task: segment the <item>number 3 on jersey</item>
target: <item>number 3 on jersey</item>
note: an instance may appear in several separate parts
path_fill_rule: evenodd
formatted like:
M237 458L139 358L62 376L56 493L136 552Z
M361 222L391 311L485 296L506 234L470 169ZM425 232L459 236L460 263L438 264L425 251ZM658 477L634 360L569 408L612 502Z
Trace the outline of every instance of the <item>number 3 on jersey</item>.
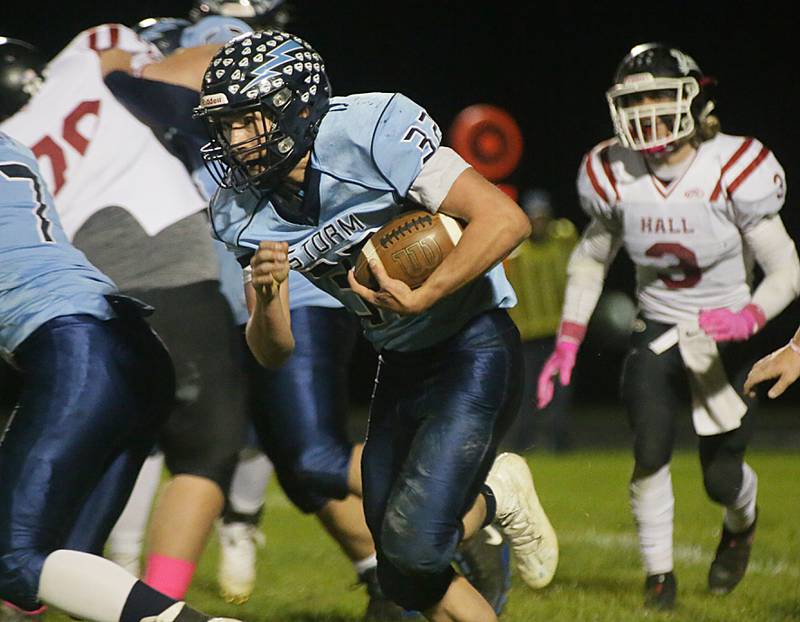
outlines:
M675 278L673 274L666 272L657 272L658 276L669 289L691 288L697 285L702 277L702 272L694 252L679 243L656 243L648 248L644 253L649 257L657 258L670 257L677 259L677 264L673 267L683 272L683 278Z

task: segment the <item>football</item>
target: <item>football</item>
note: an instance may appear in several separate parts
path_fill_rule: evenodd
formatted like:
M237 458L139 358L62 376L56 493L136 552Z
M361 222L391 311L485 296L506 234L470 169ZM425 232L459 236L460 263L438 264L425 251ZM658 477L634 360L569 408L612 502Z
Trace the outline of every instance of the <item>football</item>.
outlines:
M414 210L402 214L385 225L371 236L362 249L357 258L354 273L355 278L359 283L372 289L377 289L377 283L369 267L369 261L374 260L380 262L389 276L402 281L413 289L420 286L452 250L461 237L462 228L456 219L444 214L434 214L421 210Z

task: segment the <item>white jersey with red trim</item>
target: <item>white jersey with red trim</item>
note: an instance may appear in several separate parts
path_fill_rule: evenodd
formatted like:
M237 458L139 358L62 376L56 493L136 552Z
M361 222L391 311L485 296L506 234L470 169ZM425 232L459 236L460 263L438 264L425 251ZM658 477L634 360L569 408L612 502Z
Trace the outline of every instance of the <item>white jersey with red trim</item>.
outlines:
M774 155L756 139L721 134L702 143L682 175L667 184L658 179L650 170L642 154L622 147L614 140L601 143L584 157L576 183L583 209L620 238L636 268L638 304L643 317L671 324L696 319L699 310L723 307L738 310L750 301L750 262L741 234L765 218L777 214L783 205L786 189L784 171Z
M167 151L148 128L129 113L114 97L104 84L97 52L115 47L134 54L134 64L155 58L159 52L124 25L108 24L82 32L47 65L43 87L23 109L0 125L4 131L31 149L37 157L42 173L53 195L65 231L71 239L82 225L95 213L106 207L119 206L130 212L151 237L172 224L204 208L204 203L181 163Z

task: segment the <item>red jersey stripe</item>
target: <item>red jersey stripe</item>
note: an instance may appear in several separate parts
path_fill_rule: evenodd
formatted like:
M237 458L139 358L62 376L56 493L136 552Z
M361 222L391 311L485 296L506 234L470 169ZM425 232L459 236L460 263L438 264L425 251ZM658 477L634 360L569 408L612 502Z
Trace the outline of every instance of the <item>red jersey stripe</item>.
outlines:
M728 194L732 195L741 184L746 180L765 158L769 155L770 151L765 147L764 146L756 157L739 175L728 187Z
M620 200L620 195L617 187L616 180L611 167L608 155L608 147L604 147L600 152L600 156L604 171L608 179L611 184L616 196L616 200Z
M586 170L592 185L594 189L601 198L608 204L608 199L607 195L598 181L593 169L591 161L592 159L592 155L591 153L586 156Z
M715 201L719 196L722 189L722 179L729 168L734 165L747 150L753 142L753 138L746 138L740 146L724 166L722 167L719 179L710 198L711 201Z

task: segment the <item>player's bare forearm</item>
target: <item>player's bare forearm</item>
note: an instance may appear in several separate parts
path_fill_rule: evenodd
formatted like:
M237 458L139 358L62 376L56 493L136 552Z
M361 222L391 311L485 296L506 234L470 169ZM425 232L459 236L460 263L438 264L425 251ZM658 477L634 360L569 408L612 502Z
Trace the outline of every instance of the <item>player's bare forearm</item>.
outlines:
M146 65L142 70L141 75L145 78L165 82L199 91L202 86L202 78L212 58L221 46L217 44L209 44L190 48L180 49L159 62Z
M267 368L274 369L280 367L293 352L295 344L291 326L288 299L288 283L285 281L278 286L275 295L267 302L260 296L256 294L252 285L247 285L246 294L250 315L246 328L246 340L249 348L260 365Z
M467 169L457 179L440 207L440 211L467 222L461 240L420 288L433 303L457 290L501 261L515 248L530 235L530 222L519 206L505 194L472 169Z
M245 290L250 315L246 331L247 343L256 358L262 366L270 368L280 367L291 354L295 344L291 328L288 286L288 245L284 242L261 241L251 260L249 281L246 285Z

